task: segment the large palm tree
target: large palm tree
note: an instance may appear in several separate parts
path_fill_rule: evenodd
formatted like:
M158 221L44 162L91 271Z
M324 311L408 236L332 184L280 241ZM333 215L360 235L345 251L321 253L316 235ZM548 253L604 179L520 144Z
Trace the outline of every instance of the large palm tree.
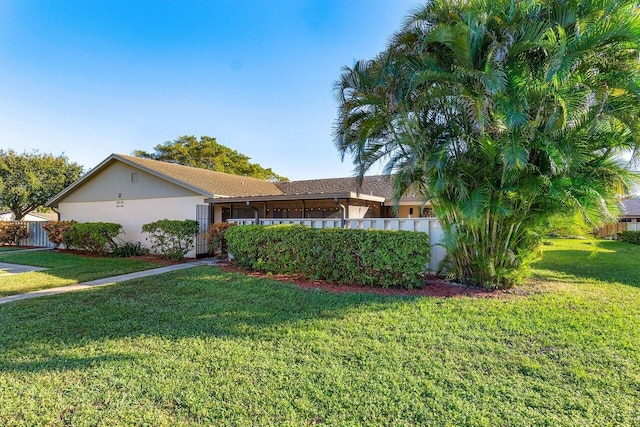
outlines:
M357 62L352 68L345 68L335 88L340 109L334 137L341 154L352 156L359 178L373 165L385 161L387 173L393 173L397 200L410 186L431 202L446 231L451 273L461 280L490 287L507 287L519 282L538 247L541 227L552 214L580 212L586 220L595 224L616 216L616 196L626 189L631 178L617 158L624 151L635 153L640 139L640 49L640 14L637 2L600 0L594 1L434 0L411 14L401 30L392 37L388 48L372 60Z

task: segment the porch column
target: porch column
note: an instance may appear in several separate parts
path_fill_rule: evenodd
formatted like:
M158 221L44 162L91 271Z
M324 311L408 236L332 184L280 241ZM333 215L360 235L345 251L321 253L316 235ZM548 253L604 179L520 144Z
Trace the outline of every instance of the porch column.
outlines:
M259 219L259 209L254 206L252 206L250 201L248 201L247 200L246 205L254 211L254 217L255 225L259 225L260 224Z
M345 216L346 208L344 204L340 203L339 199L338 198L334 198L334 203L340 207L340 224L341 228L345 228Z

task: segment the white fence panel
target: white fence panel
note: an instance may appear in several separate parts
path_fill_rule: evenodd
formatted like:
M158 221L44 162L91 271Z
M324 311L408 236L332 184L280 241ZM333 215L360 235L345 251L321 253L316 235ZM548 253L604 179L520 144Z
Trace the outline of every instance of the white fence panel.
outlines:
M436 270L446 254L444 247L440 244L445 236L442 227L437 218L408 218L404 219L392 218L351 218L345 220L345 228L354 229L398 230L420 232L428 233L431 247L431 254L429 264L429 269ZM315 228L340 228L340 219L330 218L316 219L294 218L287 219L260 219L260 225L271 225L286 224L303 225ZM247 225L256 223L254 219L227 219L228 222L240 225Z

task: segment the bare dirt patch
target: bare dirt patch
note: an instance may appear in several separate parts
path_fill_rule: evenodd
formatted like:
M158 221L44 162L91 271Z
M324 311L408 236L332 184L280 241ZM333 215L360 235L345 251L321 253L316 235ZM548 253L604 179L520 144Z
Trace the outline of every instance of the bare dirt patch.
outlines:
M310 280L299 277L281 274L270 274L242 269L225 262L218 265L223 271L241 273L253 277L267 278L294 284L303 289L320 289L334 293L366 293L383 295L406 296L427 296L441 298L466 297L481 298L506 298L523 294L515 290L485 290L481 288L461 285L455 285L444 279L432 276L425 277L419 289L383 288L350 284L337 284L321 280Z

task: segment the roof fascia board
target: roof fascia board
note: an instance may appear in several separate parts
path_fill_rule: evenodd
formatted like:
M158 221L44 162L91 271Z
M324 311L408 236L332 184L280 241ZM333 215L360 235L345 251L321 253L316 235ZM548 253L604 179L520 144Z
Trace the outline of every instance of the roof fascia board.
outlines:
M243 203L250 202L286 201L299 200L309 200L332 199L338 198L341 199L355 199L378 202L384 202L385 198L383 197L359 194L352 192L344 192L340 193L325 193L303 194L266 195L256 196L229 197L223 196L218 196L206 199L204 203L215 204Z
M413 206L418 205L431 206L431 203L428 201L425 202L424 200L415 198L408 198L404 199L401 199L398 204L400 206L409 206L407 205ZM390 205L391 203L392 205L392 201L388 201Z

